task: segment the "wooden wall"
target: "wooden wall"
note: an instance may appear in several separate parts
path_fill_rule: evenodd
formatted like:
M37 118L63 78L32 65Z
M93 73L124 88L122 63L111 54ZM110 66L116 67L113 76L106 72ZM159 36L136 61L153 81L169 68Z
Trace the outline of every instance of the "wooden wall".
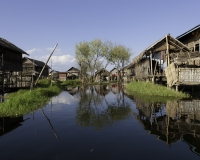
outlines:
M188 47L189 48L194 50L191 51L200 51L199 49L200 37L200 28L196 30L183 37L179 39L178 40L180 41Z
M0 68L1 68L0 70L9 71L22 71L22 53L17 52L12 50L7 49L0 46Z

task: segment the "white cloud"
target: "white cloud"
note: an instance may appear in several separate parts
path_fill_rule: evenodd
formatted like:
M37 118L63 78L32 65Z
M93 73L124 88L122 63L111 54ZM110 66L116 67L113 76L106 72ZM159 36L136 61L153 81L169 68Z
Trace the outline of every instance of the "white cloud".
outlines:
M49 66L52 67L53 70L62 71L66 71L70 68L73 67L77 67L76 61L75 57L69 54L65 54L60 48L56 48L56 49L48 63ZM52 52L54 48L44 48L46 49L38 48L34 48L26 51L30 56L28 57L34 59L45 62L45 64L47 60Z

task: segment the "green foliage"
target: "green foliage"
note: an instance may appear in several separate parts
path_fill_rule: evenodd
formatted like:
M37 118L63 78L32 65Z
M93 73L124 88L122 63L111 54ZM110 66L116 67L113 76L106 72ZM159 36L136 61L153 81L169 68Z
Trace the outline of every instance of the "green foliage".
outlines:
M76 45L76 58L78 62L78 64L80 68L80 74L82 81L86 81L86 76L87 72L91 77L89 79L90 83L92 83L94 79L95 72L96 72L103 68L106 68L108 64L114 64L118 70L122 69L129 61L131 54L130 49L122 45L115 45L109 41L103 42L99 39L96 39L90 42L80 42L80 43Z
M139 82L133 81L128 84L127 83L126 89L128 92L134 94L132 95L137 95L139 94L148 97L152 97L148 99L152 99L153 95L155 97L156 95L157 99L161 99L161 97L170 98L174 97L179 98L188 98L191 96L187 94L182 92L175 91L174 89L170 89L164 86L156 84L154 84L150 82Z
M47 79L41 79L37 82L37 86L40 87L46 87L50 86L51 82L51 80Z
M43 88L37 88L31 91L29 90L20 90L17 92L12 93L7 95L6 100L4 103L0 103L0 116L2 117L11 116L9 117L19 116L30 113L31 112L41 107L46 103L48 102L49 98L56 95L60 93L61 90L60 87L56 86L51 86L53 87Z
M77 79L75 80L67 80L62 82L61 85L64 86L76 86L81 85L82 81L81 83L81 80Z

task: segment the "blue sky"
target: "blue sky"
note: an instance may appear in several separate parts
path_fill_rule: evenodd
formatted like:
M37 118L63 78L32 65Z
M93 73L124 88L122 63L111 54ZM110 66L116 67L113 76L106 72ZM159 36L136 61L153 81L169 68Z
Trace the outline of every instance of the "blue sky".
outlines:
M75 55L75 45L80 42L85 41L91 41L94 39L98 38L105 42L107 40L130 47L133 53L132 59L150 45L167 34L169 33L174 37L176 37L190 29L200 24L199 16L200 14L200 0L0 0L1 4L0 15L0 29L1 37L6 39L25 51L30 54L29 58L34 58L45 62L56 44L58 43L58 46L52 58L52 68L61 71L67 71L71 66L76 66Z

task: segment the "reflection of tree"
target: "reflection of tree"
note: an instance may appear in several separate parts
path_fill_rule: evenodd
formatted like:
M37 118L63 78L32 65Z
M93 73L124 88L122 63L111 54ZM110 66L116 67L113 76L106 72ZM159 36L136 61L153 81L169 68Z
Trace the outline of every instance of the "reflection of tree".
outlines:
M108 88L106 87L102 87L98 86L99 88L92 86L89 87L80 89L80 100L79 105L76 111L76 116L77 122L80 126L84 126L84 127L88 126L92 126L96 129L100 129L104 127L112 124L116 121L119 120L124 119L128 116L131 111L130 106L125 103L125 100L122 100L124 98L122 95L118 97L117 102L115 104L109 105L108 101L104 95L108 92L106 91L102 91ZM121 103L120 102L119 98L121 98ZM102 93L100 94L97 93Z

